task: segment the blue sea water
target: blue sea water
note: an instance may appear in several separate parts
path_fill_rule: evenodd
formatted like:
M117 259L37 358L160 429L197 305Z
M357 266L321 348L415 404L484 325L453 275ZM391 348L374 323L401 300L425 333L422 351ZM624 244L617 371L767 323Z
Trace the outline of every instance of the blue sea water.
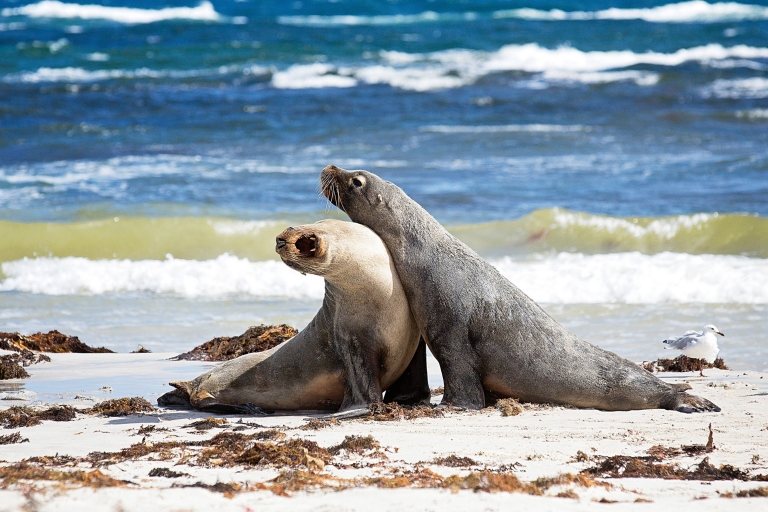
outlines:
M559 319L590 340L635 357L653 358L656 350L644 348L672 333L714 322L743 336L750 353L731 355L754 367L768 368L767 338L755 329L768 319L768 267L766 260L768 200L768 2L640 1L293 1L54 1L4 0L0 2L0 221L7 252L0 277L0 330L67 329L89 341L125 348L139 338L177 347L203 341L203 335L232 334L255 321L308 321L317 305L317 293L287 293L282 311L257 283L279 276L265 261L218 240L207 257L162 260L163 247L127 256L125 238L134 231L160 245L173 233L136 219L178 219L183 223L231 221L216 236L253 235L262 246L288 223L337 215L318 194L318 173L327 164L370 170L399 185L441 222L467 233L522 289L555 310ZM132 220L136 230L95 236L85 227L112 218ZM253 271L253 285L235 283L221 291L207 293L223 280L213 269L229 276ZM201 324L200 311L221 309L224 300L237 317ZM130 323L110 319L107 311L131 311ZM160 322L152 310L158 300L167 309ZM632 325L634 335L626 337L616 325ZM64 296L68 315L53 297ZM286 269L280 279L301 279Z

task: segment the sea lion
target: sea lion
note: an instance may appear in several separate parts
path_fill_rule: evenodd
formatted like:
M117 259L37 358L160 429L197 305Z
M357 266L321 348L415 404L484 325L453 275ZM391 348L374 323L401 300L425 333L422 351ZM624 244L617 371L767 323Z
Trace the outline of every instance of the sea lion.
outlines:
M420 337L403 290L386 247L373 231L363 225L335 220L325 220L309 225L288 228L276 238L276 250L285 264L298 271L322 276L325 280L325 296L321 308L311 322L293 338L267 351L245 355L226 362L204 373L192 381L171 383L178 391L158 402L173 405L180 393L189 397L189 404L198 409L225 412L259 413L259 409L364 411L369 404L382 401L382 391L389 388L385 400L411 404L428 400L430 393L426 378L426 347ZM406 373L418 349L421 355ZM422 358L424 362L423 370L417 365Z
M583 341L560 325L537 304L470 248L450 234L426 211L395 185L367 171L346 171L330 164L321 173L322 193L354 221L372 228L388 247L422 336L440 364L445 388L443 403L473 409L484 407L486 391L496 397L513 397L524 401L557 403L605 410L672 409L684 412L719 411L717 406L705 399L683 393L683 387L667 384L632 362Z

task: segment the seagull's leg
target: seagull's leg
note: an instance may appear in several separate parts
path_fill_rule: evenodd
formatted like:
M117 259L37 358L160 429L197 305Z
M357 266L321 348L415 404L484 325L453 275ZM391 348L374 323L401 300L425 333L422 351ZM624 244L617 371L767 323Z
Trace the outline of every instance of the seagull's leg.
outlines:
M706 377L703 373L703 363L701 358L699 358L699 363L700 377Z

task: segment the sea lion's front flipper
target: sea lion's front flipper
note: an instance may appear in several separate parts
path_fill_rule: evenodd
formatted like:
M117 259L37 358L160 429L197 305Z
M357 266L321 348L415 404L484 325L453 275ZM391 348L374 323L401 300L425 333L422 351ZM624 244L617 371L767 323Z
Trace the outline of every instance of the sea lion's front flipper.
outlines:
M221 414L244 414L258 416L266 416L272 412L265 411L251 403L241 404L229 404L215 403L211 402L198 409L205 412L209 412Z
M357 406L334 413L320 416L313 418L305 418L305 420L318 419L328 420L333 419L340 420L357 418L366 416L370 414L370 410L368 406Z
M422 337L411 361L404 372L386 391L384 397L384 403L396 403L400 405L428 405L430 402L431 394L428 382L426 355L426 343Z
M162 407L178 407L191 408L189 393L185 389L177 388L162 395L157 398L157 404Z

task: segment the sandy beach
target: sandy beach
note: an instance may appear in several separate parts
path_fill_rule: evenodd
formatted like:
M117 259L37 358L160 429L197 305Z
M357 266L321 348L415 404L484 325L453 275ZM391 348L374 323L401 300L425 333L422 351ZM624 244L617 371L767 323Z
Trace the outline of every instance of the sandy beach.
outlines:
M44 421L37 426L1 429L0 436L19 434L21 442L0 446L1 510L280 510L394 510L406 507L427 510L503 510L515 505L543 510L594 510L598 503L616 510L668 510L672 507L702 510L764 510L766 497L737 497L757 488L765 496L767 483L755 479L768 474L768 380L762 373L710 369L704 379L692 374L659 374L670 381L691 383L691 392L708 398L722 407L722 413L686 414L661 410L609 412L524 403L520 414L505 417L497 407L475 412L446 410L441 416L385 421L368 418L338 422L307 421L309 414L257 416L219 416L172 408L114 418L80 412L72 421ZM114 391L119 382L133 382L151 403L165 379L199 371L206 364L166 360L172 354L51 354L52 361L27 368L32 375L24 384L26 390L3 392L0 411L24 404L37 409L67 405L83 411L104 400L134 395ZM677 478L621 478L639 465L659 473L670 470ZM29 391L57 379L58 395ZM279 455L253 458L255 447L268 445ZM710 422L713 445L707 451ZM432 365L430 382L439 380ZM619 455L636 459L608 459Z

